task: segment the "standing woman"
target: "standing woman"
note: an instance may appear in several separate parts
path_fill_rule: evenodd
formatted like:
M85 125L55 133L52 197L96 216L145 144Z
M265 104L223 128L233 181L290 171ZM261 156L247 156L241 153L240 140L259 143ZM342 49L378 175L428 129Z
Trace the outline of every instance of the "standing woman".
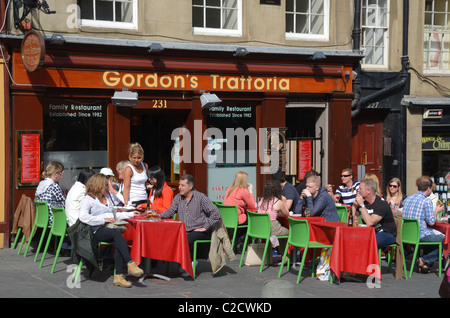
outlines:
M106 223L115 223L114 208L105 195L109 186L108 178L104 175L99 173L91 177L86 184L86 194L81 201L79 220L91 227L94 237L97 242L112 242L115 247L114 257L116 273L114 277L114 285L122 287L131 287L131 283L126 280L123 274L125 263L127 266L128 274L138 277L142 275L143 271L132 260L129 252L127 243L120 230L106 227ZM117 219L124 219L139 215L139 212L122 212L117 214Z
M228 205L236 205L238 209L238 224L244 224L247 220L246 209L255 209L255 199L253 195L253 185L248 183L248 173L241 171L236 173L233 183L230 188L227 190L223 204Z
M49 213L49 225L51 225L53 216L51 207L54 206L54 207L63 208L65 207L65 198L60 187L58 183L63 176L64 168L63 164L57 161L52 161L46 167L42 174L43 180L39 184L36 190L35 195L35 200L40 201L47 202Z
M170 186L168 186L165 180L165 174L159 166L154 166L149 169L148 172L149 181L152 186L150 193L148 198L151 209L156 209L158 213L164 212L166 210L171 206L173 198L173 191Z
M129 156L130 164L125 168L124 179L124 183L123 196L125 205L131 205L138 206L143 203L147 203L147 198L146 183L148 179L147 172L148 166L143 162L144 156L144 151L142 147L139 143L135 143L130 145L129 150Z
M396 178L392 178L388 183L386 189L386 201L390 204L392 212L393 212L394 216L399 215L401 215L401 211L400 208L402 207L403 201L401 185L401 183L400 179Z

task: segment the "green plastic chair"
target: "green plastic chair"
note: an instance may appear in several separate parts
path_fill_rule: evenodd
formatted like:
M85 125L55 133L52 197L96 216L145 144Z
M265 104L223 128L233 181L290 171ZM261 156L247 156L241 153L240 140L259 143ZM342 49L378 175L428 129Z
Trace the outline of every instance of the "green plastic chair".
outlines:
M388 271L390 271L393 257L394 254L395 256L396 247L397 249L397 244L395 243L390 245L384 246L383 246L378 250L379 256L379 260L380 268L381 270L381 255L382 249L383 247L392 248L392 250L387 253Z
M332 245L323 244L319 242L315 241L310 241L310 234L308 221L303 219L294 219L289 216L289 231L288 242L282 258L282 261L278 275L278 278L280 278L288 251L290 245L301 248L304 248L301 261L301 265L298 273L297 282L295 283L299 284L307 253L309 248L314 250L312 269L312 277L314 276L315 270L316 253L316 249L328 248L332 248ZM290 265L290 259L288 257L287 263L287 267L289 271ZM330 283L333 283L332 275L330 275Z
M239 225L238 222L238 210L236 205L225 205L221 203L216 204L220 212L223 221L226 228L229 229L233 229L232 244L232 248L234 248L234 245L238 228L246 228L249 226L245 225Z
M347 207L339 205L336 205L336 207L340 222L347 223L347 218L348 212Z
M51 240L52 236L60 237L59 243L57 247L53 264L51 271L53 273L60 253L62 244L64 239L66 235L66 230L67 226L65 209L61 208L53 207L52 205L53 220L49 235L48 236L47 241L42 257L39 267L41 269ZM55 243L56 245L56 238Z
M419 220L417 219L402 218L401 235L402 248L404 249L404 244L414 245L414 251L410 270L409 277L410 279L412 276L412 274L420 245L438 245L439 251L439 260L438 258L439 268L438 274L441 278L442 270L442 254L443 246L442 242L420 242L420 231ZM405 251L403 249L403 264L405 275L405 279L408 279L408 273L406 269L405 255Z
M211 200L212 203L216 205L218 204L222 204L222 201L216 201L218 200L214 201L216 200Z
M15 237L14 241L11 247L11 249L15 249L17 244L19 240L19 237L21 233L22 229L22 227L18 227ZM24 233L22 239L26 238L25 237Z
M32 228L30 238L33 236L37 228L41 228L42 232L36 252L35 259L34 257L34 262L36 262L39 253L47 231L51 226L48 225L49 221L49 212L47 203L42 201L35 201L36 207L36 214L35 221ZM31 238L28 242L24 255L26 258L31 242ZM21 251L25 238L23 236L17 255L19 255Z
M76 284L78 281L81 273L81 269L84 263L83 260L84 259L80 257L80 261L79 261L78 265L74 274L74 279L73 283ZM98 242L99 246L104 246L113 245L113 243L111 242ZM116 272L116 268L114 268L114 276Z
M270 215L267 213L258 213L247 211L248 222L248 226L243 248L240 261L239 267L241 267L244 259L245 251L246 250L249 237L250 237L254 240L255 238L264 239L266 240L266 242L262 260L260 268L260 272L262 272L264 265L264 260L267 260L268 264L270 259L270 254L267 252L270 252L270 244L271 226ZM288 236L276 236L279 238L288 238Z
M192 261L193 275L195 276L193 277L195 280L196 274L196 266L197 254L198 244L211 243L211 242L210 238L209 240L198 240L194 242L193 258Z

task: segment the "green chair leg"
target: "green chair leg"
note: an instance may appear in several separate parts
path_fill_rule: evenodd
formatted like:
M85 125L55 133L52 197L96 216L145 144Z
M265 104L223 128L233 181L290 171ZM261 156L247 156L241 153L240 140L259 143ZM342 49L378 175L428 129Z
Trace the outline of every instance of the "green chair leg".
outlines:
M15 249L16 246L19 240L20 232L21 234L22 229L23 228L19 227L15 236L15 239L11 248L14 249Z
M27 241L27 246L25 250L24 257L26 257L27 253L31 243L31 237L33 236L30 236L30 238L28 242ZM20 254L25 237L24 239L23 237L22 242L20 248L18 252L18 256ZM36 227L34 224L31 232L31 233L35 234L36 228Z
M42 255L41 260L39 267L39 268L43 268L42 267L45 257L46 254L52 237L52 233L50 232L48 236L46 244Z
M43 227L41 237L37 248L34 260L34 262L36 262L41 248L42 247L42 243L43 243L46 232L46 228L45 230Z

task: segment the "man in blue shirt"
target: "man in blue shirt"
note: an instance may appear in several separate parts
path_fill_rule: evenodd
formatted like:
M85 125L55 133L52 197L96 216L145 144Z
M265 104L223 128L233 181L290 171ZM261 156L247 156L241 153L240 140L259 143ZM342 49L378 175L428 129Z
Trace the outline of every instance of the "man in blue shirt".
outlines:
M418 179L417 184L418 192L415 194L408 197L404 200L402 214L404 218L411 218L419 220L420 232L420 242L443 242L445 237L442 233L437 233L428 227L434 225L436 221L436 214L438 213L433 211L433 205L431 200L426 197L432 193L432 180L427 176L423 176ZM419 260L419 271L423 273L428 273L432 265L438 259L438 246L434 245L424 247L424 255Z

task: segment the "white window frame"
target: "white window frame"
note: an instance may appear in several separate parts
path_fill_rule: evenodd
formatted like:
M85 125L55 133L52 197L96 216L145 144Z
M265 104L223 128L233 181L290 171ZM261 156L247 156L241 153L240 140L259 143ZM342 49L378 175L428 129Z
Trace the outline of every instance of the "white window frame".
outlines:
M285 35L286 40L294 40L317 41L329 41L330 16L330 0L323 0L324 4L324 13L323 11L324 19L324 27L323 25L324 33L322 34L300 33L290 32L286 32ZM294 12L292 12L295 16L296 0L293 1L294 8ZM307 1L313 1L311 0L304 0ZM293 23L295 24L295 18ZM294 29L295 31L295 25Z
M133 12L133 22L126 22L106 21L102 20L80 19L79 25L82 27L108 28L115 29L134 29L134 30L138 29L138 0L132 0ZM95 11L96 9L95 4L95 0L91 0L93 1L94 15L95 17ZM111 0L114 1L121 2L123 1L117 0ZM113 4L113 11L115 7ZM79 10L83 10L80 7Z
M238 12L237 23L238 24L237 29L233 30L230 29L214 28L193 27L193 34L196 35L220 36L241 37L242 35L242 14L243 16L242 0L237 0L237 8ZM206 19L206 9L207 7L204 0L204 6L203 4L204 14L204 19ZM221 5L221 16L223 13ZM192 4L192 9L194 6ZM218 7L213 7L216 8Z
M425 3L424 14L431 13L432 17L431 25L426 25L426 18L425 16L424 30L423 65L423 70L424 74L441 74L450 75L450 50L445 48L445 44L443 43L450 41L450 27L447 21L450 19L450 0L439 0L441 1L445 1L445 11L435 11L436 0L432 0L432 7L431 11L426 11L426 5ZM434 53L437 54L438 62L439 66L436 68L430 68L430 59L429 55ZM444 21L444 25L440 24L436 25L433 23L435 22L434 18L436 13L442 14L445 16ZM437 44L441 47L437 50L433 50L431 41L435 34L438 36L441 42ZM443 55L445 55L447 60L447 69L441 68L443 64ZM428 42L428 48L424 45L427 40Z
M364 43L364 29L380 29L384 30L383 42L384 46L383 55L383 64L370 64L365 62L365 57L361 62L362 68L379 69L387 69L389 61L389 48L390 16L390 0L386 0L386 6L387 10L385 19L387 23L387 26L377 25L361 25L361 49L364 55L366 50ZM369 0L363 0L362 12L360 14L365 15L365 22L369 21L368 10L364 10L368 1ZM375 21L382 21L379 17L380 11L377 7L376 12Z

